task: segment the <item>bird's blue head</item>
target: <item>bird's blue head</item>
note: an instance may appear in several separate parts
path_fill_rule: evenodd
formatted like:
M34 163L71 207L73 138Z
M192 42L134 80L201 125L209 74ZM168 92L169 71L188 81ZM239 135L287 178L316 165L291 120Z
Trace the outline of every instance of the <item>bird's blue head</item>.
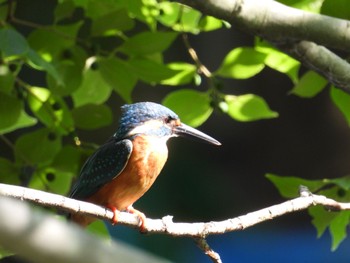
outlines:
M141 102L133 104L125 105L121 107L122 113L120 120L118 129L114 136L118 139L128 138L139 134L161 137L165 137L169 138L175 136L180 136L191 137L214 144L221 145L218 141L203 133L182 123L181 122L177 114L165 107L159 104L150 102Z

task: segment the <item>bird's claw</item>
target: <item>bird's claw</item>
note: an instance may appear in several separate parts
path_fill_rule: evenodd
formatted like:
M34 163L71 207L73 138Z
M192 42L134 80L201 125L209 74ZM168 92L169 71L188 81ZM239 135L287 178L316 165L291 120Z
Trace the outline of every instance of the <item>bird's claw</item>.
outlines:
M111 205L106 205L106 207L110 209L113 213L113 218L111 220L112 225L116 225L118 222L118 214L120 211L115 207Z
M146 218L145 214L138 210L134 208L132 207L134 206L131 206L127 207L126 211L132 214L134 214L138 216L139 220L139 226L140 232L144 233L147 232L146 227Z

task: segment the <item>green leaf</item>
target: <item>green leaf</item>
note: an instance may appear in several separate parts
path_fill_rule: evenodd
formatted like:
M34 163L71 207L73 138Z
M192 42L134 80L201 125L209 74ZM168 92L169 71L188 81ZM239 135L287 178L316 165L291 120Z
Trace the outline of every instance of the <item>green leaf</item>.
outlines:
M200 125L206 121L212 113L213 109L210 105L210 98L207 93L197 91L188 89L183 89L171 93L167 95L164 99L162 103L176 112L181 117L181 121L191 126L196 127Z
M30 116L22 109L20 113L19 117L16 122L12 125L6 128L2 129L0 129L0 134L10 133L10 132L23 128L32 126L36 124L37 122L38 121L34 118Z
M104 80L128 103L131 103L131 93L133 89L137 82L137 78L132 70L128 65L128 64L121 60L117 58L108 58L106 59L102 58L98 60L100 73Z
M324 0L321 9L321 14L322 14L339 18L347 20L350 20L350 14L349 5L349 1L347 0L336 0L338 1L330 0Z
M160 17L159 15L157 18L157 20L161 23L167 26L171 27L177 23L179 19L179 16L181 7L179 3L169 2L162 2L158 4L158 6L161 11Z
M313 192L321 188L325 183L321 180L308 180L296 177L278 176L279 175L270 174L266 174L266 178L272 182L279 191L282 196L288 198L294 198L299 195L299 188L302 184L302 186L306 186L311 192Z
M277 71L285 74L291 79L293 83L296 83L298 79L298 73L300 66L300 62L272 47L266 42L262 41L258 38L256 38L255 50L262 53L266 54L266 57L264 63L269 67Z
M179 72L170 78L161 81L161 84L167 85L171 85L175 86L187 84L191 82L194 78L196 74L197 69L196 66L188 63L180 62L175 62L173 63L167 64L168 68Z
M78 89L82 81L82 69L79 65L71 63L71 61L60 61L55 66L60 76L62 81L57 81L57 79L52 77L49 74L47 77L47 83L49 88L52 92L54 94L62 96L66 96L69 95Z
M5 58L8 57L15 56L19 56L23 55L28 52L29 48L28 44L25 38L15 30L8 28L4 28L0 29L0 50Z
M103 221L99 220L97 221L95 221L87 227L87 230L91 233L109 240L111 237L109 233L108 229Z
M157 83L163 80L168 79L172 77L177 74L177 71L173 70L172 70L165 65L163 64L157 63L151 60L145 59L140 59L134 58L129 61L129 63L136 75L142 80L148 83Z
M68 18L72 15L76 7L73 1L71 0L67 0L69 1L58 1L58 3L54 11L55 22L57 22L63 19Z
M199 23L199 27L201 30L202 31L211 31L216 30L221 28L223 24L222 20L216 18L211 16L203 16Z
M76 147L74 147L70 145L67 145L63 147L60 151L55 157L51 165L51 166L57 170L62 172L71 173L72 176L74 176L79 172L80 166L81 151Z
M50 63L45 60L35 51L31 49L30 48L27 54L28 64L28 65L32 67L37 70L43 70L47 72L58 84L59 85L63 85L63 81L62 78L54 66Z
M125 31L129 30L133 28L135 24L134 20L130 17L125 9L120 9L118 10L110 11L110 12L104 15L99 17L92 20L92 27L91 31L93 36L108 36L115 35L120 31Z
M142 32L130 38L126 41L124 43L119 49L121 51L127 54L132 55L144 55L156 53L161 52L167 49L175 39L177 37L177 33L173 32Z
M80 86L72 95L73 100L76 107L91 103L98 104L104 103L109 97L111 93L111 88L102 76L100 71L91 69L92 68L86 68L83 73L83 78L82 82Z
M331 97L333 102L338 108L342 113L346 120L349 126L350 124L350 95L343 91L339 89L332 86L330 92Z
M52 61L62 50L68 49L74 46L76 40L76 36L82 24L81 21L74 24L67 25L61 26L56 25L38 29L33 31L28 37L28 41L31 47L35 50L41 55L48 61Z
M245 47L239 47L241 48L236 48L229 52L224 59L221 65L215 74L223 77L239 79L244 79L249 78L259 73L265 67L264 63L267 55L263 53L257 51L251 48Z
M28 95L28 104L31 110L38 119L47 126L53 128L57 128L57 132L61 134L65 135L72 131L74 126L72 117L70 112L65 102L62 98L53 96L49 90L44 88L38 87L30 87Z
M245 122L246 121L253 121L263 119L275 118L278 117L278 113L270 110L267 104L264 99L256 95L252 94L246 94L238 96L228 95L225 96L225 101L227 104L227 112L229 116L236 120Z
M9 184L13 184L15 185L20 183L18 176L19 176L19 170L17 166L13 163L7 159L0 157L0 182L3 183Z
M311 98L315 96L320 92L326 87L327 81L324 77L321 76L317 73L313 71L308 71L301 77L299 81L292 90L291 93L299 96L305 98Z
M317 231L317 237L319 238L321 237L337 214L338 213L332 212L330 212L324 209L324 207L319 206L309 207L308 211L310 215L313 219L312 218L312 223L316 229Z
M350 211L340 211L331 222L329 227L331 236L332 236L332 251L335 251L343 240L346 238L347 234L347 227L349 223L350 215Z
M173 26L173 30L181 32L189 32L194 34L198 34L200 31L200 29L198 25L202 15L199 11L196 10L186 6L181 6L181 15L179 23L178 23Z
M22 102L18 99L14 97L1 92L0 93L0 130L3 130L8 128L14 125L18 120L19 119L22 107Z
M15 144L15 156L17 160L22 160L23 158L31 164L34 165L44 165L50 163L61 148L61 137L58 135L53 133L48 129L42 128L33 132L25 134L18 138Z
M72 113L76 126L77 127L83 129L95 129L103 127L108 125L112 123L112 113L110 109L107 105L101 104L103 105L88 104L83 106L73 109Z
M8 65L2 64L4 65L0 65L0 92L2 92L8 95L10 95L12 89L13 89L15 81L15 75L9 70Z

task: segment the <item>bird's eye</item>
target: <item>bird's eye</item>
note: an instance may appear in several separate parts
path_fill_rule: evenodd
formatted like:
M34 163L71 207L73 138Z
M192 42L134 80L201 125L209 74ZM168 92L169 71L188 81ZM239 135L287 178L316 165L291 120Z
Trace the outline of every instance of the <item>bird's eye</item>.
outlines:
M170 124L173 120L174 119L169 116L168 116L164 118L164 122L167 124Z

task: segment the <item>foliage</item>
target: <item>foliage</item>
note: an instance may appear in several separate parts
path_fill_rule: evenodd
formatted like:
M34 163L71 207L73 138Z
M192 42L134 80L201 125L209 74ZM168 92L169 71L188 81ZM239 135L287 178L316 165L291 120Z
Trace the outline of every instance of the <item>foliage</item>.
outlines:
M202 70L205 66L192 55L193 62L176 61L164 62L163 55L175 41L185 34L199 34L209 31L223 29L229 26L226 22L204 15L197 11L174 2L150 0L110 0L106 1L90 0L60 0L52 11L52 22L44 25L16 17L16 8L23 3L0 0L0 137L13 148L13 160L0 158L1 182L25 185L67 195L73 177L77 175L81 161L94 148L90 143L81 141L78 135L80 130L95 130L108 125L112 122L112 113L107 101L114 92L126 103L131 103L135 86L140 82L150 85L176 86L176 90L167 94L163 103L177 112L186 123L197 127L209 118L215 109L237 121L253 121L278 117L278 113L270 109L264 98L255 94L225 94L222 88L225 78L242 80L252 78L268 67L287 76L294 85L291 93L302 98L312 98L327 87L327 80L311 70L301 74L299 62L257 38L253 47L237 47L228 52L217 69L207 74ZM327 185L334 185L330 188L321 193L337 198L340 190L348 191L347 179L310 181L294 178L269 176L284 196L292 197L299 184L303 184L316 191ZM349 212L327 214L319 209L309 209L320 236L328 226L333 236L333 250L337 247L346 234L345 229L349 220ZM287 0L279 2L310 11L349 19L348 9L344 7L347 1L317 0ZM330 98L350 123L350 95L334 87L330 87ZM25 78L25 70L45 80L42 86ZM12 143L6 136L23 128L18 138ZM29 34L19 30L21 25L30 28ZM186 46L190 49L190 43L183 38ZM341 200L348 199L346 193Z

